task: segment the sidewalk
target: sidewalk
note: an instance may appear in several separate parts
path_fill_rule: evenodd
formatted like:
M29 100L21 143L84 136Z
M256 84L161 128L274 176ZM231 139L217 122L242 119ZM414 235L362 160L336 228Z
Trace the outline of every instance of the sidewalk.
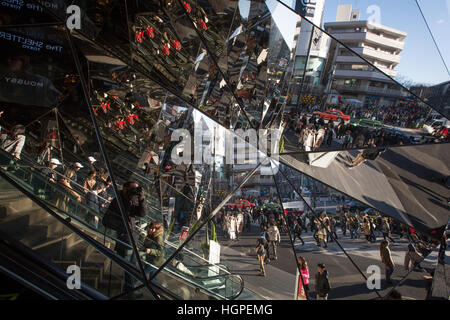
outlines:
M244 291L238 299L254 299L277 300L291 300L294 298L295 280L295 275L280 269L270 263L265 265L266 273L266 277L260 276L259 265L254 249L256 245L256 239L259 232L259 225L252 223L251 232L245 231L239 242L230 242L223 238L222 234L220 235L221 251L221 262L229 267L232 273L241 275L244 280L244 287L250 291ZM233 246L237 246L240 250L233 248ZM295 263L293 257L292 262Z
M227 246L221 246L221 257L225 259L221 262L229 267L231 272L242 276L244 280L244 287L259 295L261 299L272 300L291 300L294 298L295 280L295 275L286 272L269 264L265 265L267 277L259 276L259 266L256 255L251 256ZM243 238L241 241L245 241ZM243 297L239 297L241 300ZM253 296L251 299L255 299Z

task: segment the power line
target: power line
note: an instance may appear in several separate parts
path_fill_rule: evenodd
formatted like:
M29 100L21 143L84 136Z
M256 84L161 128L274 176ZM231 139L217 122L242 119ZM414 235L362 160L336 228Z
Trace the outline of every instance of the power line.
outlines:
M438 45L430 28L424 15L418 2L418 0L415 0L415 1L420 12L422 16L430 34L438 52L445 67L449 76L450 76L450 72L442 55Z

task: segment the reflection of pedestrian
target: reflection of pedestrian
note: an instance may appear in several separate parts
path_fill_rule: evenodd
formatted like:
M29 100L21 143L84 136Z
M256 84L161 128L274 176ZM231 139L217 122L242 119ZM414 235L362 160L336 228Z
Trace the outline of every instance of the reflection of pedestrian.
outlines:
M25 127L22 125L16 125L11 129L10 134L2 134L0 137L1 142L0 145L2 149L14 156L14 160L19 160L26 139L25 134Z
M327 238L329 231L329 220L325 213L326 212L322 213L322 217L318 219L318 230L317 235L319 240L319 244L318 245L320 248L322 242L324 246L324 248L327 248Z
M390 226L387 219L385 217L382 221L381 226L381 231L383 235L384 241L387 238L394 243L395 242L392 238L391 235Z
M320 246L319 238L318 237L319 223L317 219L314 219L311 223L311 228L313 233L313 237L315 240L317 245Z
M244 220L244 216L241 211L240 209L239 212L237 215L237 240L239 240L239 238L243 230Z
M346 149L350 147L352 142L352 139L350 130L347 130L343 139L342 149Z
M423 256L416 250L416 248L411 244L408 245L408 250L405 255L404 263L404 267L406 272L409 272L410 269L414 269L416 266L420 269L422 269L422 268L419 263L423 260Z
M147 230L147 235L144 241L143 245L144 246L140 249L146 253L145 259L149 264L145 264L145 270L147 274L154 272L163 264L165 260L164 239L164 228L162 223L158 221L152 221Z
M369 149L365 149L358 154L353 160L351 165L348 167L353 168L359 165L365 161L368 160L375 160L379 154L380 153L378 149L377 149L373 138L369 140Z
M313 126L311 124L310 127L306 129L305 135L306 133L306 138L304 144L305 151L312 151L313 147L314 149L315 141L315 131Z
M382 240L380 244L380 254L382 263L385 265L386 275L386 282L388 285L392 285L391 276L393 274L394 270L394 264L389 247L389 244L387 240Z
M336 221L334 217L332 217L329 219L330 231L330 242L331 242L335 241L333 239L334 236L334 239L338 239L338 237L336 231Z
M237 228L238 228L237 224L237 220L235 216L233 215L231 218L230 222L230 226L229 230L230 240L234 240L233 241L237 239Z
M322 125L318 130L316 140L314 147L314 150L316 150L320 148L325 138L325 129Z
M371 235L370 221L368 215L364 215L362 225L363 231L367 241L370 242L371 238L370 239Z

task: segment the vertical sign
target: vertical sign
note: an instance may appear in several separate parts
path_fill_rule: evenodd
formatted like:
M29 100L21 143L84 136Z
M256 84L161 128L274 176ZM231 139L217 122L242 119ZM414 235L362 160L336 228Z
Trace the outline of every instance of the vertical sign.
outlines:
M297 300L307 300L306 295L305 288L304 290L303 284L297 268L296 270L296 280L295 291L295 295L294 299Z

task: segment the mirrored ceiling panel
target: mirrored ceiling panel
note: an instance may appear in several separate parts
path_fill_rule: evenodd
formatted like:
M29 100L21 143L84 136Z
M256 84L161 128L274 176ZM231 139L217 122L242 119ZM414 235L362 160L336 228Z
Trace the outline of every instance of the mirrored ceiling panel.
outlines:
M359 150L315 153L307 153L293 157L289 155L281 155L279 161L321 182L346 194L359 201L375 208L394 218L405 221L410 225L422 230L437 228L445 224L449 217L448 196L449 198L448 185L449 166L444 160L449 151L448 143L428 145L396 147L380 150L376 148Z

